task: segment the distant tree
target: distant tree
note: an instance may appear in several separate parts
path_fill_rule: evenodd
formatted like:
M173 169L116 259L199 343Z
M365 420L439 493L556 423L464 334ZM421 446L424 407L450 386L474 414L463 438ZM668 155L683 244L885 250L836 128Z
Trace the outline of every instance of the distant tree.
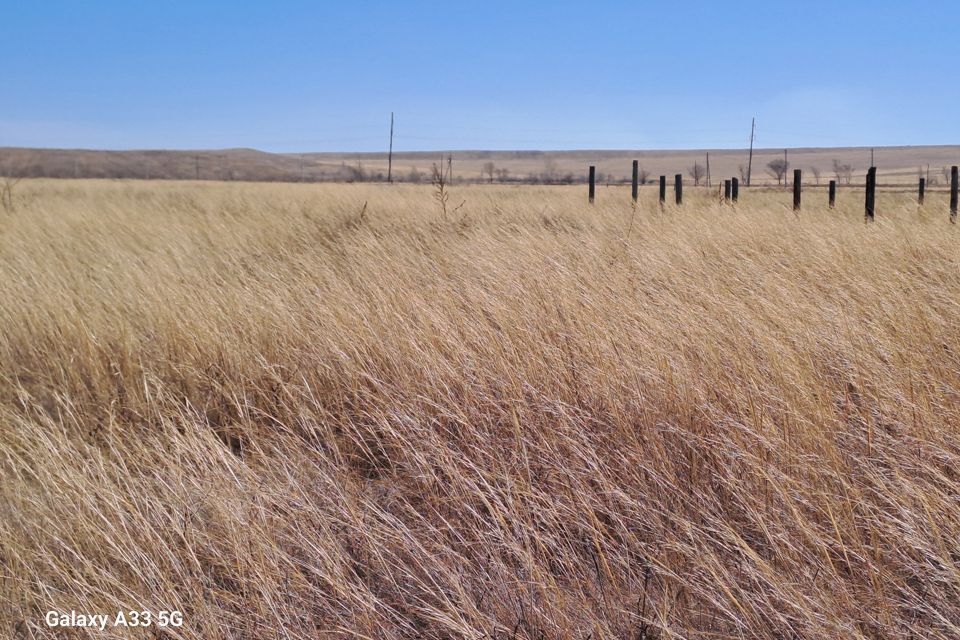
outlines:
M704 177L705 173L704 167L697 162L695 162L692 166L688 168L688 175L695 180L695 186L699 186L701 179Z
M650 173L648 170L641 168L638 173L638 180L639 184L644 185L648 184L650 177Z
M810 166L810 170L815 179L815 184L820 185L821 171L818 166Z
M951 179L951 168L948 166L943 166L941 170L942 176L945 183L949 183Z
M746 184L747 180L747 168L742 164L738 166L739 177L742 183Z
M786 174L790 164L785 160L781 158L777 158L770 161L767 165L770 174L776 178L778 182L778 185L781 184Z
M840 160L834 159L832 163L834 173L837 180L839 182L850 184L852 178L853 168L850 164L840 163Z
M507 181L509 173L509 170L505 168L496 169L497 178L501 183Z
M494 162L485 162L482 168L481 175L487 175L490 183L493 182L496 169Z
M556 161L551 158L547 158L544 163L544 170L542 176L543 182L549 183L556 180L558 172Z
M411 183L417 183L421 182L423 178L423 174L414 166L410 171L407 178Z
M348 181L353 182L353 181L362 182L366 180L366 173L361 162L358 162L356 167L348 166Z

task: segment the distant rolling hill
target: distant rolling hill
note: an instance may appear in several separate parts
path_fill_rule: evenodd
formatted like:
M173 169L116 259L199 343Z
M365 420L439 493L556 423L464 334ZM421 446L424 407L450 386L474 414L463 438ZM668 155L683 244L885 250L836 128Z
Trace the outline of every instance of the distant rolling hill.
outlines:
M19 148L0 148L0 174L27 177L128 179L279 181L330 181L385 180L387 175L387 153L271 153L250 149L196 150L131 150L123 151ZM655 181L656 176L683 173L685 180L690 181L689 170L695 162L705 165L708 153L712 182L736 176L748 165L748 150L634 150L397 152L393 157L393 179L403 181L429 181L432 164L451 160L455 180L481 181L490 179L484 168L492 163L495 181L580 181L585 176L588 165L596 165L600 182L629 180L632 159L638 159L641 169ZM872 150L881 183L912 183L929 169L930 182L944 184L944 167L960 163L960 145L876 147ZM815 172L819 172L821 184L833 177L833 161L852 166L854 183L862 180L871 158L871 148L844 147L840 148L797 148L787 150L789 167L802 169L805 182L816 182ZM753 184L776 184L766 165L772 160L783 157L783 149L754 149Z

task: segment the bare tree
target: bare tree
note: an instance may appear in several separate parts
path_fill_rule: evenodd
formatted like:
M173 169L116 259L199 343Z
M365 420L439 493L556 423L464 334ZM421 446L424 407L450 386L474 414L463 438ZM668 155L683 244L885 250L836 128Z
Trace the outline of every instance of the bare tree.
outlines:
M848 184L850 184L852 178L853 168L850 164L840 163L840 160L834 159L832 163L834 173L838 182L842 182Z
M770 161L767 165L770 174L776 178L778 182L778 185L782 183L783 179L786 174L790 164L785 160L781 158L777 158Z
M943 166L941 170L942 176L945 183L949 183L951 180L951 168L948 166Z
M356 168L342 163L342 170L346 175L347 182L363 182L367 179L367 175L363 167L362 163L358 161Z
M548 183L554 182L557 178L558 172L556 161L551 158L547 158L544 163L544 170L542 176L543 182Z
M811 166L810 171L815 179L815 184L820 185L821 171L818 166Z
M648 170L640 168L638 174L638 180L639 184L644 185L648 184L650 177L650 173Z
M740 178L740 180L743 184L747 184L747 168L742 164L738 166L738 170Z
M509 170L505 168L496 169L497 178L501 183L506 181L508 178Z
M692 166L688 168L688 175L695 180L695 186L699 186L701 180L705 175L705 171L703 166L698 163L700 162L695 162Z
M495 163L491 162L485 162L482 168L481 175L487 175L491 184L494 179L494 175L496 171Z
M423 179L423 175L414 165L411 169L408 175L407 180L413 183L419 183Z

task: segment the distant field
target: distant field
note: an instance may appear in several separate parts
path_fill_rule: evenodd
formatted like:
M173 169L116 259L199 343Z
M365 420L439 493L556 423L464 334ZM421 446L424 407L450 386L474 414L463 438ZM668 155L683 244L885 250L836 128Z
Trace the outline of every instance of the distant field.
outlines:
M0 148L0 172L42 177L235 180L240 181L384 181L387 174L387 153L348 154L338 153L271 154L249 149L234 149L210 151L100 151ZM737 150L661 151L498 151L404 152L394 153L393 177L400 181L429 181L431 166L451 156L455 181L489 180L483 167L491 162L495 168L494 181L537 180L561 181L566 179L583 180L589 164L595 164L604 181L629 180L633 158L652 177L682 173L689 180L688 170L696 161L705 166L708 152L712 181L738 176L748 163L747 149ZM873 150L881 184L917 182L918 170L929 171L931 179L945 185L942 169L960 163L960 145L944 146L880 147ZM788 150L790 167L802 169L805 182L815 183L814 168L821 172L821 184L833 177L833 160L852 167L854 182L862 182L871 157L870 148L809 148ZM777 183L765 165L783 157L783 149L756 149L754 156L752 182L756 185Z
M785 192L749 190L736 208L718 203L713 190L691 190L685 207L657 207L655 189L644 189L635 209L622 188L602 189L591 208L582 186L453 186L445 214L430 186L25 180L16 186L15 206L0 216L0 637L61 638L41 623L46 610L107 611L137 607L182 610L185 624L169 638L525 638L573 640L608 638L958 638L960 626L960 227L948 224L943 193L918 209L912 193L881 193L876 223L864 225L861 190L841 191L837 210L813 202L795 216Z

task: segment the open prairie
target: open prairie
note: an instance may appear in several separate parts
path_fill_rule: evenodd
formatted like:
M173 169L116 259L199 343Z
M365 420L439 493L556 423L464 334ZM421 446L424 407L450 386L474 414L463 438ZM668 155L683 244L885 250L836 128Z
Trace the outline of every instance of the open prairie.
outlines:
M880 192L875 223L864 224L862 190L841 190L837 210L828 210L819 191L794 215L786 192L743 190L737 207L690 187L684 207L657 206L655 189L644 188L635 209L623 188L601 188L589 207L584 187L453 186L444 214L431 186L26 180L17 185L12 210L0 210L0 622L4 638L68 638L42 622L45 611L181 610L186 624L148 636L182 639L237 638L632 638L958 638L960 623L960 229L948 222L945 194L931 193L922 209L908 193Z
M388 172L388 153L269 153L253 149L193 150L139 150L117 151L69 149L0 148L0 175L22 175L27 177L279 181L384 181ZM482 182L490 179L484 168L493 165L495 182L528 181L583 181L589 165L595 165L605 181L629 181L634 158L652 182L660 175L685 174L698 162L704 172L708 153L713 184L742 174L748 164L748 149L664 150L493 151L473 150L425 152L397 152L393 154L392 177L401 182L429 182L432 165L452 158L453 179L462 182ZM952 145L923 146L791 148L788 159L791 169L802 169L805 184L825 184L835 177L833 162L850 166L853 182L862 183L872 158L878 168L880 185L915 185L921 171L931 186L949 184L943 168L956 164L960 154L960 146ZM752 185L776 185L778 181L766 164L783 158L783 148L758 148L753 152Z

